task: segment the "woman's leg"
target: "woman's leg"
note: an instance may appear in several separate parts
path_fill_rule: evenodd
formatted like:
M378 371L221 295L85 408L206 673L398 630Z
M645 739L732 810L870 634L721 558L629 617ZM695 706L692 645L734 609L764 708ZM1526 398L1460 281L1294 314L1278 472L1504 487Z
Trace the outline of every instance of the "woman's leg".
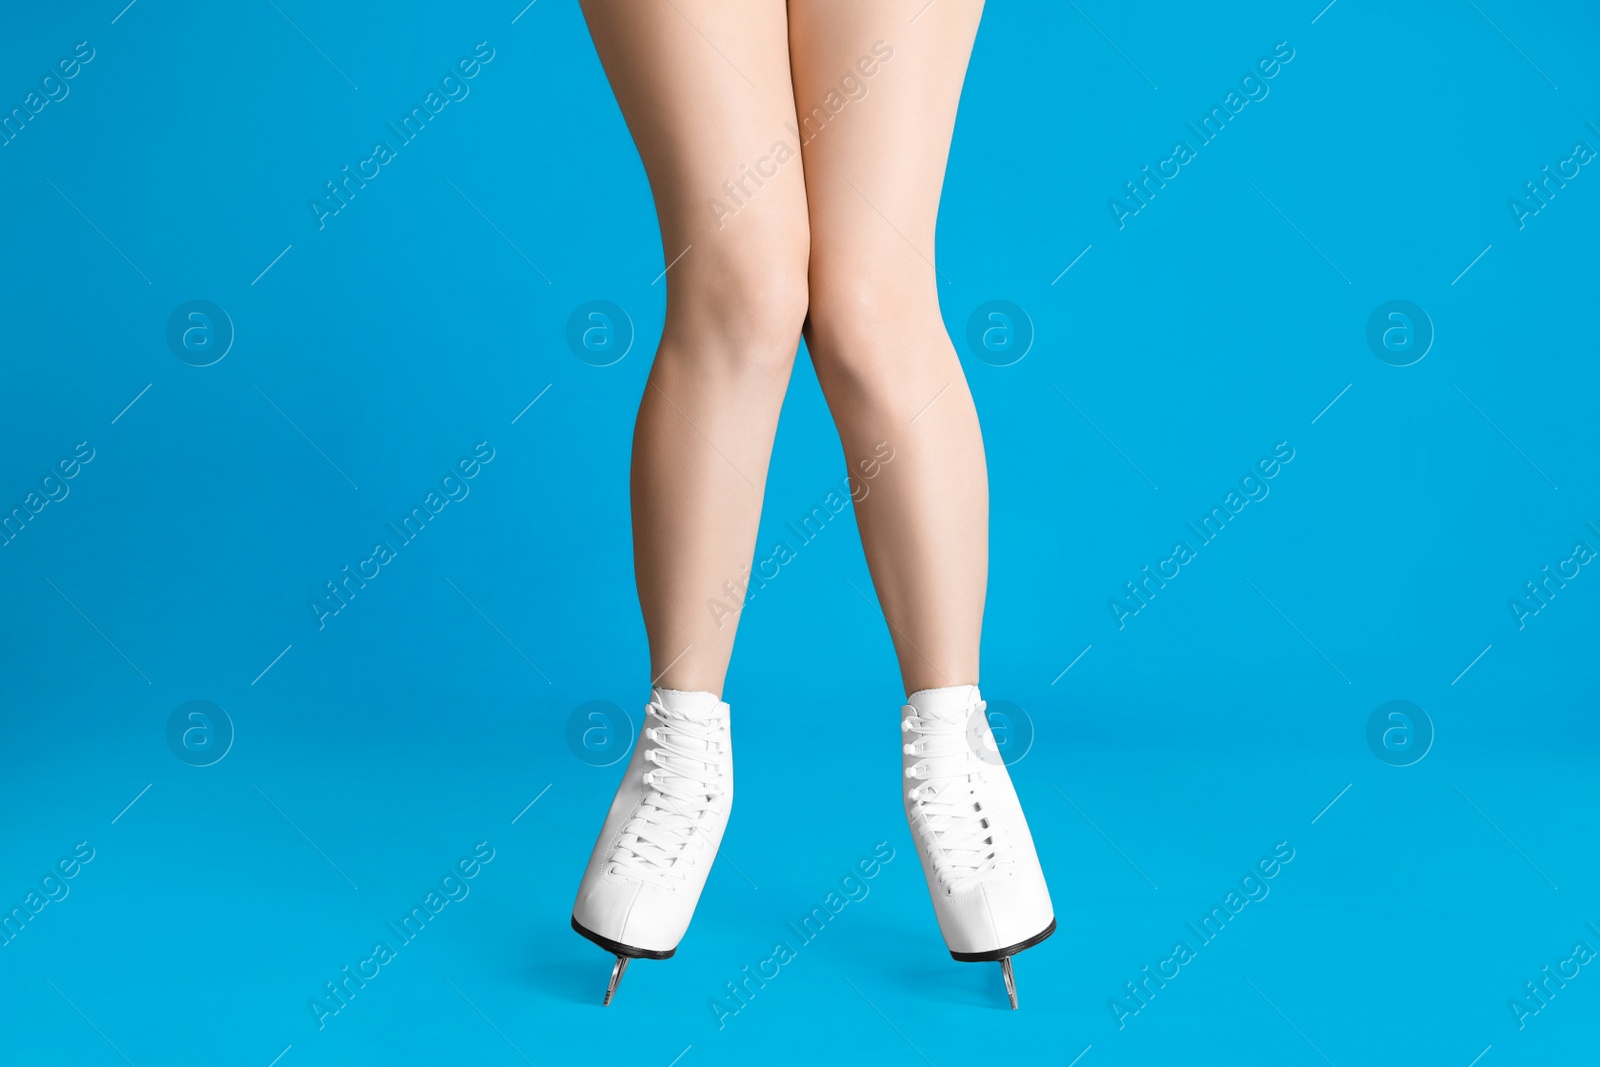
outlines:
M651 182L662 232L667 288L666 321L635 425L632 490L636 578L650 644L654 688L632 754L579 886L571 923L576 931L617 956L603 1003L609 1003L630 959L670 957L687 930L726 827L733 790L728 706L720 698L758 523L771 445L805 315L808 236L802 166L791 148L775 152L794 116L784 0L583 0L584 15Z
M880 601L891 626L906 691L976 683L987 572L988 491L983 445L973 401L940 314L934 258L935 222L961 86L983 6L981 0L882 0L791 0L790 33L795 95L806 141L803 148L811 229L809 348L853 474L885 441L894 458L881 466L857 512L862 539Z
M785 128L794 121L784 0L584 0L585 18L649 177L658 213L666 264L667 309L663 333L639 410L633 445L632 492L636 580L649 640L653 683L665 688L721 693L754 546L772 440L805 315L808 232L801 161L775 159L774 144L794 141Z
M1012 1009L1018 1007L1011 957L1049 937L1055 928L1054 909L1020 801L987 731L977 680L987 566L987 482L981 434L970 394L940 314L934 256L935 221L961 86L982 8L982 0L791 0L791 52L800 114L813 117L814 136L803 147L812 238L808 344L853 472L877 470L859 507L859 523L873 579L894 637L908 700L900 713L904 808L943 938L955 960L999 963ZM893 450L892 459L872 468L879 440Z

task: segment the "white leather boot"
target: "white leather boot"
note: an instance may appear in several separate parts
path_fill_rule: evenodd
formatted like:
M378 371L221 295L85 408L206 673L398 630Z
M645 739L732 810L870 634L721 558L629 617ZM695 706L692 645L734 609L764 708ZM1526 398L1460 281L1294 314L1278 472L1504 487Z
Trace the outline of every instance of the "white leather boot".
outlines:
M905 812L922 864L940 929L953 958L965 962L999 962L1012 1009L1018 1007L1010 956L1045 940L1056 926L1045 880L1020 803L990 731L977 685L921 690L910 695L902 713Z
M653 688L639 737L584 874L571 919L574 930L617 956L603 1003L608 1005L631 958L666 959L673 955L690 922L721 841L731 806L733 788L728 706L711 693L679 691Z

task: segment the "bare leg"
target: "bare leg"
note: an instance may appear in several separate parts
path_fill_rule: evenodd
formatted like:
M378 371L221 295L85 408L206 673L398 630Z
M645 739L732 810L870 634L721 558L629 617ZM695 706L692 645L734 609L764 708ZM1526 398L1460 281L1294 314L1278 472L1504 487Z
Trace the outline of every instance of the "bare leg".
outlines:
M987 574L988 489L983 444L972 397L941 318L933 258L937 210L962 82L982 9L980 0L897 0L791 0L790 37L796 102L808 140L803 147L811 233L808 346L854 474L884 441L894 458L880 467L857 511L865 552L893 636L906 691L976 683Z
M775 143L795 144L786 127L794 121L784 0L584 0L584 15L650 179L662 231L667 293L665 326L636 422L631 483L636 580L650 645L652 678L661 687L721 693L754 546L773 436L805 315L808 238L803 172L799 159L775 160Z
M978 686L979 648L987 572L987 480L981 435L970 393L940 315L933 254L937 210L961 87L983 0L791 0L791 53L801 116L820 104L821 129L803 147L812 238L808 345L854 473L877 471L857 509L869 566L894 638L907 698L901 717L903 803L942 936L955 960L998 963L1011 1007L1018 1007L1011 957L1049 937L1056 925L1048 890L1017 793L976 718L984 707ZM872 468L879 440L893 450L893 458Z

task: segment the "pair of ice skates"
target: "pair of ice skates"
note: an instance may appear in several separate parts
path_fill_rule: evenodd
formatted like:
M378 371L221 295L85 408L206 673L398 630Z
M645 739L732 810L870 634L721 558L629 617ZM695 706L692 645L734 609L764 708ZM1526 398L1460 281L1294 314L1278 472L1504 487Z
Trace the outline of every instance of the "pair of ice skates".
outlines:
M609 1004L631 959L670 959L684 935L721 842L733 799L729 706L710 693L654 689L632 756L585 871L571 921L575 931L617 956L603 1002ZM991 735L976 685L914 692L902 710L904 807L943 937L954 959L964 962L999 962L1012 1009L1018 1006L1010 957L1046 939L1056 929L1052 906L1024 814Z

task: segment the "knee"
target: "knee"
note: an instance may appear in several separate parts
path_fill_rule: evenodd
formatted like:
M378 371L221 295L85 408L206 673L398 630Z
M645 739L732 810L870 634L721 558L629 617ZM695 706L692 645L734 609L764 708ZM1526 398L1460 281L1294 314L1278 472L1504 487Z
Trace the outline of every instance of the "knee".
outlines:
M803 236L788 235L765 241L750 239L731 240L720 234L693 248L670 274L666 332L685 355L727 372L773 371L788 374L799 340L809 301L806 273L807 248Z
M808 337L814 356L821 355L831 362L860 358L872 345L872 334L878 330L882 315L890 310L892 303L884 292L882 284L864 272L815 269L810 280L811 297L807 327Z
M807 333L808 349L821 378L857 389L892 391L918 377L928 361L930 342L945 341L936 293L926 293L919 279L908 278L886 270L864 270L852 266L837 270L813 263L810 280L810 300Z

